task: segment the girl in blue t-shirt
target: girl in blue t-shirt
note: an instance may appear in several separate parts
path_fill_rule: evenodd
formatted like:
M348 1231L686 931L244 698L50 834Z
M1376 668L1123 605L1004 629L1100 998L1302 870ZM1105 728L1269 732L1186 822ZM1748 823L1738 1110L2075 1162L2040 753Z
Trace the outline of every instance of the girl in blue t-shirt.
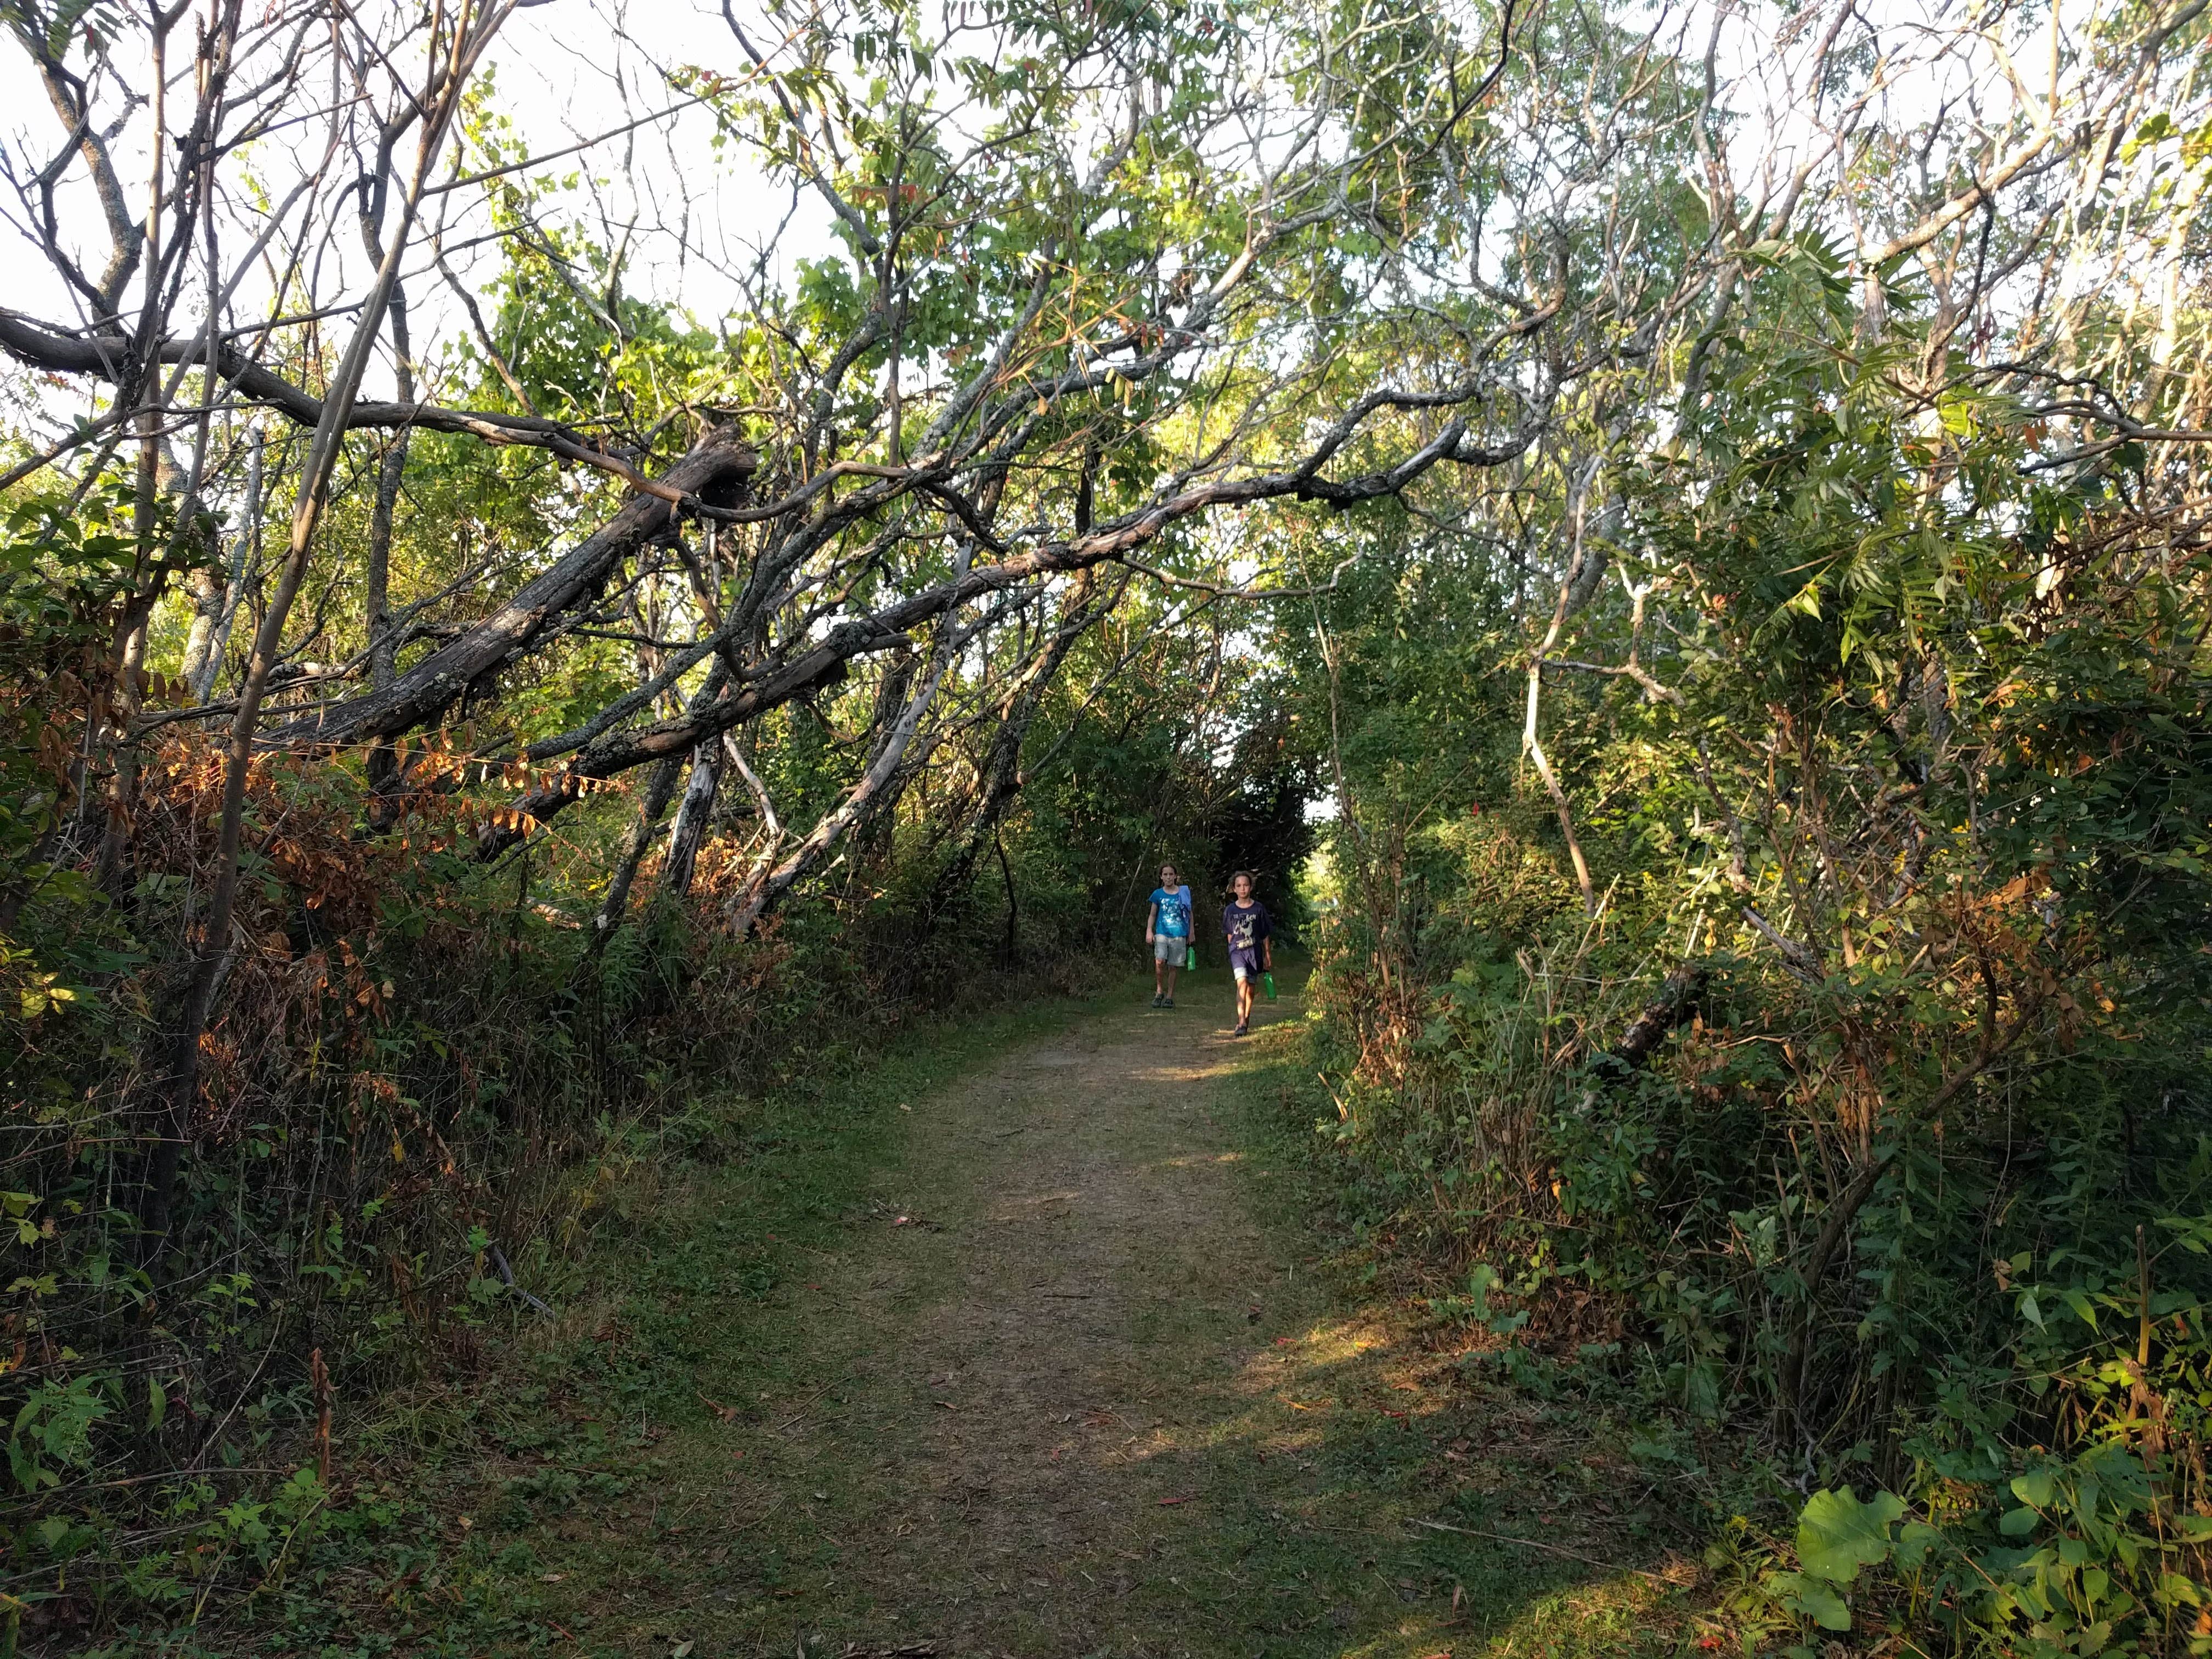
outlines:
M1176 980L1190 949L1193 917L1193 900L1190 888L1182 884L1174 865L1163 865L1159 872L1160 885L1150 896L1145 942L1152 949L1157 990L1152 1006L1155 1008L1173 1008Z

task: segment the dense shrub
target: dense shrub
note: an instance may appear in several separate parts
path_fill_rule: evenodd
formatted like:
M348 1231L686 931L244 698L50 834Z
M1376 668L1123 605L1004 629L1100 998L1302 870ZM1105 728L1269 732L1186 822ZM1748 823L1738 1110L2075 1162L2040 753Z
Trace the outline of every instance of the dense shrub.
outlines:
M1335 712L1349 811L1320 870L1322 1048L1345 1158L1443 1283L1444 1310L1487 1325L1512 1362L1577 1364L1745 1446L1780 1524L1779 1562L1754 1601L1812 1630L1909 1631L1948 1651L2183 1653L2212 1633L2203 1430L2212 1259L2212 1101L2203 1085L2212 736L2200 641L2208 566L2188 474L2022 471L2002 459L2032 441L1996 399L1978 404L1940 458L1889 385L1841 353L1729 381L1697 451L1657 453L1622 471L1615 544L1632 604L1594 607L1572 665L1542 672L1543 729L1593 875L1584 908L1554 801L1525 761L1506 602L1432 561L1340 600L1334 663L1309 656L1308 709Z
M18 511L0 586L5 736L0 794L14 871L0 941L5 1290L0 1310L0 1419L9 1425L3 1530L9 1628L55 1641L276 1586L312 1528L403 1526L371 1492L332 1507L324 1413L422 1383L465 1384L542 1304L532 1288L584 1243L642 1164L745 1158L754 1103L795 1082L849 1073L904 1028L1095 981L1107 940L1129 961L1152 861L1167 854L1202 872L1246 856L1253 836L1170 695L1130 711L1134 730L1093 732L1064 712L1038 735L1066 759L1004 820L992 855L944 891L948 823L917 787L823 889L738 941L723 919L750 863L742 819L709 836L691 892L678 903L657 885L664 832L653 841L626 922L599 940L592 924L636 812L636 791L609 789L564 822L562 836L485 860L480 829L514 779L443 738L399 754L405 787L372 789L363 766L271 757L252 772L235 945L210 1031L167 1236L144 1227L153 1150L168 1128L155 1085L214 850L223 764L204 740L155 728L130 751L136 771L123 878L102 881L100 793L77 764L103 692L124 544L92 508L38 501ZM757 734L755 761L787 803L846 787L816 712L801 709Z

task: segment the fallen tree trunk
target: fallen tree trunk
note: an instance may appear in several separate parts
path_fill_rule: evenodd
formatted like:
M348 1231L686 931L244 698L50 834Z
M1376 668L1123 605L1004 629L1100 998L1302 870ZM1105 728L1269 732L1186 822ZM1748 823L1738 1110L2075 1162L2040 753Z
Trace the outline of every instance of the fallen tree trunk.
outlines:
M1702 965L1684 963L1669 972L1658 994L1628 1026L1619 1043L1607 1053L1607 1057L1632 1073L1643 1067L1668 1035L1698 1014L1711 976L1711 969Z
M607 733L580 749L564 772L496 816L478 839L481 855L494 857L583 794L589 781L678 756L799 696L838 684L856 656L908 646L907 631L988 595L1122 559L1176 523L1213 508L1283 498L1321 499L1310 473L1303 470L1207 482L1151 504L1092 531L965 571L871 614L830 628L816 646L781 663L751 669L742 689L711 706L650 725ZM1498 456L1487 451L1461 452L1456 427L1410 463L1328 487L1328 499L1364 499L1395 489L1444 458L1466 465L1493 465ZM844 518L884 498L865 491L832 509ZM1518 454L1533 439L1533 428L1498 453ZM814 542L823 538L818 526L796 533ZM382 732L349 726L355 739Z
M472 436L491 444L531 446L623 477L637 491L610 520L488 617L383 688L264 732L257 740L264 747L337 746L393 739L436 720L468 691L531 649L559 617L597 598L626 560L669 532L686 504L729 508L758 466L757 459L732 425L714 427L656 479L559 422L539 416L452 409L426 403L362 401L336 411L337 429L420 429ZM120 382L130 360L131 344L120 333L71 334L0 307L0 350L34 368ZM324 423L325 403L224 341L215 347L215 373L236 392L311 429ZM161 363L187 363L205 358L208 343L197 337L163 340L152 355Z
M264 743L281 747L337 746L395 738L437 720L467 692L527 653L561 616L597 599L625 562L672 529L678 508L662 495L641 494L626 502L606 523L514 595L497 611L397 678L390 686L290 722L269 732ZM661 482L684 495L711 500L741 487L757 463L732 426L712 430L662 475Z
M341 416L343 430L409 428L472 436L490 443L540 447L578 463L608 471L673 502L678 496L671 484L644 479L627 460L592 442L569 425L544 416L467 410L412 401L359 400ZM86 335L70 332L0 307L0 350L33 368L53 373L88 374L119 385L135 343L118 331ZM324 401L240 350L228 340L218 340L213 346L216 377L245 398L273 409L301 428L313 428L322 422ZM205 360L210 344L195 336L163 340L151 355L164 365L195 365Z

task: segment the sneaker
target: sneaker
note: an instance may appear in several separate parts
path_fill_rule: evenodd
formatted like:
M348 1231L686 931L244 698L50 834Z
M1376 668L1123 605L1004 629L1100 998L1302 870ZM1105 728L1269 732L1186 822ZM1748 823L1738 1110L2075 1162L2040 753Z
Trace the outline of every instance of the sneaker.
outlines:
M1239 1022L1235 1027L1231 1035L1236 1037L1243 1037L1249 1035L1249 1024L1244 1022Z
M1163 1000L1161 1006L1164 1008L1171 1010L1176 1006L1173 996L1168 995Z
M1164 994L1157 992L1152 1000L1151 1006L1155 1010L1162 1008L1165 1003Z

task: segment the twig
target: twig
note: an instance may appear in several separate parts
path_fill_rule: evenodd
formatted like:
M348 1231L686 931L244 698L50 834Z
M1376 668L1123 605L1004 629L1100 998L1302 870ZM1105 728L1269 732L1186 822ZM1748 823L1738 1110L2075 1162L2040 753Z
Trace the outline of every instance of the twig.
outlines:
M1473 1536L1513 1544L1572 1559L1612 1571L1635 1573L1654 1582L1672 1584L1673 1581L1663 1575L1641 1568L1623 1566L1560 1547L1538 1540L1422 1519L1413 1519L1410 1524L1428 1529Z
M544 1302L520 1286L512 1268L502 1249L495 1243L490 1246L489 1253L507 1288L528 1305L547 1317L556 1317L553 1309Z
M801 1407L798 1413L776 1425L779 1433L805 1419L808 1408L847 1379L839 1377L826 1384L802 1402Z

